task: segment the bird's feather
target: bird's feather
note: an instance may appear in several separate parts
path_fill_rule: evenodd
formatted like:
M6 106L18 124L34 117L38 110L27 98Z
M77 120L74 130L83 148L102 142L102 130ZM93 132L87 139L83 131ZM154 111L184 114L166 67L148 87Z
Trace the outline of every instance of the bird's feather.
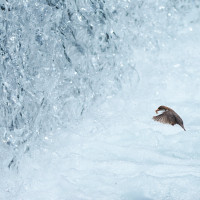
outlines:
M165 124L169 124L173 125L176 124L176 117L175 119L174 115L172 111L165 111L165 112L157 116L155 116L152 118L156 121L158 121Z
M160 106L156 111L157 114L157 111L163 111L163 110L165 111L161 114L157 116L154 116L153 118L154 120L162 123L174 125L177 124L179 125L185 130L183 123L183 121L179 115L173 110L170 108L166 106Z

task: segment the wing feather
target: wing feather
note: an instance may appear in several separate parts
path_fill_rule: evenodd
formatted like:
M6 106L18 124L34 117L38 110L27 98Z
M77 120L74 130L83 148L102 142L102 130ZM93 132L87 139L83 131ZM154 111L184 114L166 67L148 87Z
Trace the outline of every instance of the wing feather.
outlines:
M154 120L165 124L169 124L173 125L176 124L176 120L173 113L171 112L173 111L165 111L165 112L157 116L154 116L153 118Z

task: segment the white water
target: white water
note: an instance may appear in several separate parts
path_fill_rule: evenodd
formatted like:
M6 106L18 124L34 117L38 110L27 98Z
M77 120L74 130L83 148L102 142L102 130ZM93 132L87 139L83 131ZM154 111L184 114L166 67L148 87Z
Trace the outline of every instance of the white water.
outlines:
M159 49L148 43L149 38L156 38L155 33L151 33L154 29L144 26L143 31L149 30L147 41L140 45L140 37L132 45L139 43L136 48L126 50L128 54L127 58L133 59L136 70L131 81L125 76L121 89L114 95L112 93L94 103L80 118L72 120L67 127L58 129L44 133L28 142L31 148L28 153L18 152L16 167L7 167L15 151L3 144L1 148L1 176L2 181L0 195L1 199L34 200L141 200L172 200L200 200L200 101L200 70L199 63L200 43L199 26L198 22L176 28L176 23L170 28L176 32L172 37L165 37L166 31L163 24L164 30L159 39ZM186 131L185 133L179 125L173 126L157 123L151 119L159 105L165 105L174 109L183 119ZM105 86L110 88L109 79ZM152 18L158 14L154 13Z

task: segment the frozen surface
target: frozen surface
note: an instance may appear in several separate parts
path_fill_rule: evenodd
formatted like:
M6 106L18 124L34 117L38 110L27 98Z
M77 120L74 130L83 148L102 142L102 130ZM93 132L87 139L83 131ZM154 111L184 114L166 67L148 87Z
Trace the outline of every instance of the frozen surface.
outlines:
M4 1L0 0L0 32L1 70L0 74L1 88L0 98L1 108L0 127L1 132L0 155L1 160L0 167L0 199L11 200L149 200L200 200L200 68L199 64L200 46L199 22L200 5L191 1L100 1L62 1L56 0ZM176 125L175 127L154 122L151 117L155 114L154 110L161 105L166 105L173 108L183 119L186 132Z

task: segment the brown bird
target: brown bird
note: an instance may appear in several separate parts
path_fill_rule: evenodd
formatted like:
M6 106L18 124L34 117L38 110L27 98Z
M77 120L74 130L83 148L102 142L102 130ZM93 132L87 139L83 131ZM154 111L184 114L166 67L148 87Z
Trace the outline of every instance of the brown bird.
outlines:
M185 131L186 131L183 124L183 120L181 118L175 111L170 108L166 106L159 106L157 110L154 112L158 113L158 111L165 111L161 114L153 117L154 120L157 121L162 122L160 123L170 124L174 126L176 124L180 125Z

